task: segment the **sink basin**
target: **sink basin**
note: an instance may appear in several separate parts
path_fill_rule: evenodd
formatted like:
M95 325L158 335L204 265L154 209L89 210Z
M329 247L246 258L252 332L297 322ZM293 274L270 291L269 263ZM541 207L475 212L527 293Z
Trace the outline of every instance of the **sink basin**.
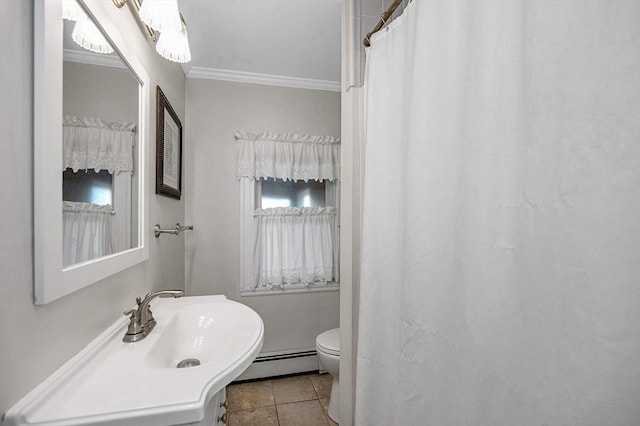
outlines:
M224 363L226 359L236 359L242 357L246 349L246 342L254 340L256 318L252 315L244 315L247 306L235 303L209 303L196 304L179 310L161 331L157 328L152 331L151 335L160 331L148 355L149 364L162 368L175 369L179 362L186 359L198 359L201 367L210 363Z
M5 419L7 425L71 426L78 425L113 425L165 426L199 422L204 418L209 400L243 372L253 361L262 347L264 330L261 318L247 306L227 300L225 296L199 296L156 300L152 305L157 324L154 330L144 339L135 343L122 343L128 320L123 317L7 412ZM188 361L189 368L176 368L179 362L190 359L198 361L199 365Z

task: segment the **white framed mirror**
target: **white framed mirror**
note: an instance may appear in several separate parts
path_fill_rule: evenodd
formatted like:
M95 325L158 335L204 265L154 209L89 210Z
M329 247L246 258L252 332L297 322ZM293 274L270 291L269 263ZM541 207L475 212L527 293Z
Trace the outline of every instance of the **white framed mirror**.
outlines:
M99 21L105 2L76 0L35 0L34 5L34 275L35 282L34 299L35 304L45 304L146 260L148 256L147 203L148 173L146 169L151 93L149 77L114 24Z

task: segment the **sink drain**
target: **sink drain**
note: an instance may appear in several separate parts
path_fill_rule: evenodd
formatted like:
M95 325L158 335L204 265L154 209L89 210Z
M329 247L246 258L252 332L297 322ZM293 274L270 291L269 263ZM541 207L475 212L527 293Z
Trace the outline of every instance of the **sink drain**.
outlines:
M177 364L177 368L185 368L192 367L200 365L200 360L193 358L188 358L181 361Z

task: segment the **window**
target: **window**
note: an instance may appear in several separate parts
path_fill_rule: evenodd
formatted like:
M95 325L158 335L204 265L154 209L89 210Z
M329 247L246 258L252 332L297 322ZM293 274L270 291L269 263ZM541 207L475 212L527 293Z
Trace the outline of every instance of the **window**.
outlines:
M241 265L240 290L242 295L273 294L295 291L320 291L337 289L339 277L338 261L339 257L339 139L327 136L311 136L292 134L253 134L238 132L235 137L239 142L238 169L241 194Z
M94 170L80 170L74 173L71 168L67 168L63 173L63 201L84 202L99 205L113 205L113 175L106 170L102 170L98 172Z
M280 179L269 178L260 180L261 186L261 199L260 208L289 207L326 207L326 195L325 197L326 186L325 182L311 181L306 182L301 180L296 181L292 181Z
M269 179L249 180L241 179L241 193L243 218L241 222L241 249L242 253L241 268L241 294L248 295L296 291L322 291L338 288L339 270L338 262L339 256L339 181L315 181L287 181L280 179Z

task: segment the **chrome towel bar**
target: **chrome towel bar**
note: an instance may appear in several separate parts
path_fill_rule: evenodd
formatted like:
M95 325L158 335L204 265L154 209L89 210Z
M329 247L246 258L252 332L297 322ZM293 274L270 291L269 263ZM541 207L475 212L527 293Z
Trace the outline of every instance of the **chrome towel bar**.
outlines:
M180 232L188 230L193 230L193 225L189 225L183 226L179 224L181 223L176 223L176 225L174 229L161 229L160 225L158 224L157 223L154 227L154 234L157 239L162 233L164 233L178 235Z

